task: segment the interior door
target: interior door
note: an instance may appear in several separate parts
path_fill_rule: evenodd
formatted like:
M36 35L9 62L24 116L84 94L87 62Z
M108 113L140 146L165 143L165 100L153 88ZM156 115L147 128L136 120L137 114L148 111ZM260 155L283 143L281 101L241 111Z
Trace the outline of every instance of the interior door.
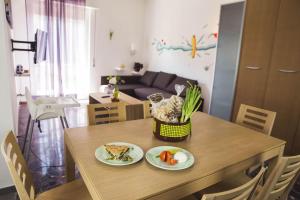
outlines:
M241 103L259 107L263 106L267 80L274 39L276 26L276 21L280 4L280 0L249 0L246 5L246 9L244 27L241 53L238 76L237 80L235 100L233 109L232 120L235 120Z
M286 146L286 154L290 154L292 151L293 142L296 136L296 133L300 117L300 19L300 0L282 0L279 13L276 33L271 63L271 68L269 77L264 106L267 109L278 112L273 129L272 136L286 140L288 142Z

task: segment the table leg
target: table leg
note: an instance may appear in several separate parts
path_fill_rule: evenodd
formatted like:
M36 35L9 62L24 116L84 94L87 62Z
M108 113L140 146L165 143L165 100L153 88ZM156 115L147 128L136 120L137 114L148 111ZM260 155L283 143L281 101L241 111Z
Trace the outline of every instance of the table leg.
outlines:
M65 145L65 168L66 178L67 182L71 182L71 181L75 180L75 163L66 144Z
M268 165L268 169L265 174L264 177L265 180L267 180L271 173L274 169L277 163L282 156L283 156L285 145L284 145L280 148L278 156L275 157L270 160L269 159Z

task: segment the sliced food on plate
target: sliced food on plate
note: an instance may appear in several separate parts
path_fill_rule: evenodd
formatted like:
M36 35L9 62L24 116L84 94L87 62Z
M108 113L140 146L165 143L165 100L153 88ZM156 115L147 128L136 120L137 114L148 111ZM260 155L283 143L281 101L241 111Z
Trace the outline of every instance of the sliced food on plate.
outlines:
M136 163L142 159L144 154L143 150L138 146L137 145L124 142L110 142L112 143L107 143L97 148L95 152L95 156L97 160L108 165L117 166L121 166L128 165Z
M194 156L188 151L184 149L178 147L170 146L160 146L152 148L146 152L146 160L152 165L161 169L168 170L181 170L186 169L190 167L194 164Z
M170 150L162 151L159 156L161 161L164 162L165 162L170 165L174 165L178 163L182 163L187 161L188 158L186 154L177 149L173 150Z
M110 156L106 159L109 160L117 160L128 161L132 161L133 159L128 153L130 152L128 151L135 149L132 147L130 147L126 145L117 145L114 144L110 145L104 145L105 147L105 149L109 155Z

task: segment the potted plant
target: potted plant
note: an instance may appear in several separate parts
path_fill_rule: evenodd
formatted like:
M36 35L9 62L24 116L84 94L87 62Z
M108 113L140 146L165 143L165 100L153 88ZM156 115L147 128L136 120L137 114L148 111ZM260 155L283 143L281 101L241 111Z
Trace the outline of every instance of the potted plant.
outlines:
M123 84L126 82L123 80L121 80L120 76L110 76L107 78L109 82L108 87L110 89L113 91L112 94L112 102L118 102L119 100L119 89L118 84Z

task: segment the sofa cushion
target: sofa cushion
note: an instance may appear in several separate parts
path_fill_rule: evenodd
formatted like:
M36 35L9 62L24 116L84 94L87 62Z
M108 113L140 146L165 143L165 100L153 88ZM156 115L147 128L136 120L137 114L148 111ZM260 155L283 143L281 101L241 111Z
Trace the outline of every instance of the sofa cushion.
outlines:
M140 83L145 85L147 86L151 86L153 83L158 73L159 72L146 71L142 77L141 76Z
M136 88L138 89L134 89L135 96L139 99L142 100L147 100L147 97L152 94L158 93L162 93L165 98L169 98L173 95L172 94L157 88Z
M120 91L131 96L135 96L134 89L141 88L145 88L145 85L141 84L126 84L122 85L118 85Z
M198 85L198 82L195 80L193 80L177 76L168 86L166 89L166 91L172 93L172 94L176 94L175 85L177 84L181 85L185 85L185 90L184 88L183 92L179 95L183 97L186 95L186 89L189 85L188 82L189 82L193 85Z
M171 74L163 72L159 72L157 76L154 81L152 86L160 89L166 90L167 87L170 83L176 76L175 74Z

